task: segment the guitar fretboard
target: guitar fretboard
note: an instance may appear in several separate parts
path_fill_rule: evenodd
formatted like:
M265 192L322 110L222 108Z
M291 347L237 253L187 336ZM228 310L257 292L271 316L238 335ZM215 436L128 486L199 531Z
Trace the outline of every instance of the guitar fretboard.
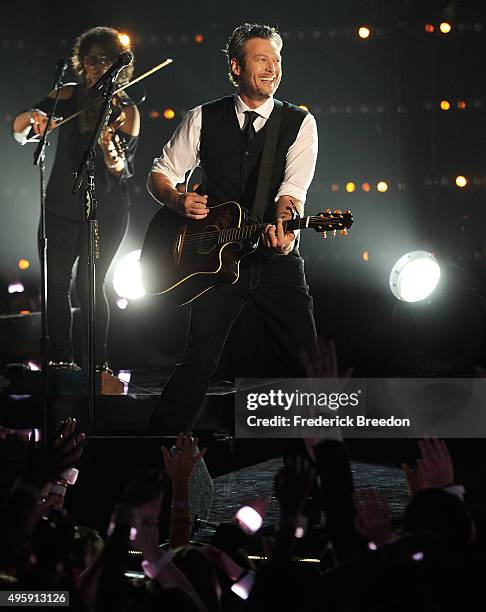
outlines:
M257 235L263 231L267 224L256 224L241 227L229 228L223 230L219 230L219 237L218 242L223 243L254 238ZM283 228L284 232L290 231L298 229L303 229L315 224L315 220L325 222L321 217L305 217L283 222Z

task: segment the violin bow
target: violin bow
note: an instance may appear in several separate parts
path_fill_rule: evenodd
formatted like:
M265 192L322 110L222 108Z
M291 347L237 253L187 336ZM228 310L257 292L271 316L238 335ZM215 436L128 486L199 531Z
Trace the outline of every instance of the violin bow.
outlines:
M143 74L122 86L115 91L114 94L115 95L123 91L133 85L149 76L173 62L173 59L168 58L163 62L147 71ZM100 100L82 109L62 120L58 122L55 126L50 129L49 133L50 133L62 125L63 125L75 118L87 110L92 108L100 104L102 100ZM40 136L36 135L25 141L27 143L38 142Z

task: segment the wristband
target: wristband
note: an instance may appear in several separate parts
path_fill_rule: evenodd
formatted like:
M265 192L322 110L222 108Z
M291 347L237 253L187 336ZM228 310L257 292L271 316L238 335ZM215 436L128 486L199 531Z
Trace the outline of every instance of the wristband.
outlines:
M49 490L49 494L53 494L65 497L67 489L67 486L58 482L59 483L51 483Z
M63 471L59 479L55 482L50 484L49 493L53 493L64 497L66 493L68 486L74 485L76 482L80 471L75 468L71 468Z

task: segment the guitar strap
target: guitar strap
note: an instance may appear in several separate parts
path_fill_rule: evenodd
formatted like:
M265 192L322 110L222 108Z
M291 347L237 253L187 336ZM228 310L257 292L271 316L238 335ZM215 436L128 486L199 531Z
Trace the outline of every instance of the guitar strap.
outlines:
M283 104L278 100L274 99L274 108L269 118L266 123L266 131L257 185L253 209L253 213L257 220L262 222L268 203L268 199L274 164L275 153L279 134L283 110Z

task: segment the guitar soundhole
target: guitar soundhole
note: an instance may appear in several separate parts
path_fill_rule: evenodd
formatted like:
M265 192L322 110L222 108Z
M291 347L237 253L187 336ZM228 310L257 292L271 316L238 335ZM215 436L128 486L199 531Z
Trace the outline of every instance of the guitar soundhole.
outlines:
M215 225L209 225L204 227L196 243L196 252L201 255L205 255L210 253L215 250L218 244L218 234L219 228Z

